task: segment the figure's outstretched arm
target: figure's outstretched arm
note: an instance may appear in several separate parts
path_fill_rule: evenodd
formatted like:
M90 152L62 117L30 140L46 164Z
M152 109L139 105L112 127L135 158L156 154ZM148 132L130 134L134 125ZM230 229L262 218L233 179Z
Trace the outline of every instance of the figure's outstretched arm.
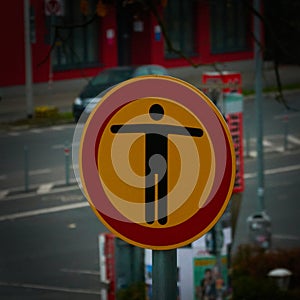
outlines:
M115 134L118 133L145 133L145 125L143 124L115 124L110 127L111 132Z
M169 125L165 125L166 127L166 132L167 130L168 134L172 134L188 136L199 137L203 136L203 130L199 128L179 126Z
M187 136L201 137L203 134L203 130L199 128L188 127L163 124L122 124L124 125L119 124L115 124L110 127L111 132L115 134L118 133L142 133L146 134L149 133L153 133L162 135L166 136L170 134L184 135Z
M203 135L203 130L199 128L185 127L185 128L191 136L198 137L204 136Z
M124 125L112 125L111 128L110 127L112 133L118 133L118 132L122 127Z

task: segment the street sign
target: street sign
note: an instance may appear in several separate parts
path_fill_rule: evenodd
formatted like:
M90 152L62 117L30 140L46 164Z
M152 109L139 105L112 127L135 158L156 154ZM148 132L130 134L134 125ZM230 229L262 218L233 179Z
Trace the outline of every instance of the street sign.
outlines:
M46 0L44 1L45 9L45 15L48 16L63 16L64 14L64 0Z
M224 212L232 192L235 176L235 162L234 151L229 130L223 117L213 103L200 91L186 82L168 76L145 76L131 79L120 84L108 91L92 112L84 126L80 143L79 160L80 176L84 192L95 214L112 232L124 240L137 246L159 250L171 249L187 245L210 230Z

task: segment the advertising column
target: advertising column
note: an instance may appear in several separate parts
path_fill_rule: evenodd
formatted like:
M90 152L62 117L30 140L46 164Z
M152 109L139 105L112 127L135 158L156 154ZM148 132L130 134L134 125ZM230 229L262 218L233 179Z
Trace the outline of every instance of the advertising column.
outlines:
M236 179L233 193L239 193L244 191L244 179L243 156L243 104L242 87L241 89L242 81L241 74L237 72L221 71L223 72L205 72L202 76L202 82L204 85L204 91L219 109L225 117L227 122L233 139L236 157Z

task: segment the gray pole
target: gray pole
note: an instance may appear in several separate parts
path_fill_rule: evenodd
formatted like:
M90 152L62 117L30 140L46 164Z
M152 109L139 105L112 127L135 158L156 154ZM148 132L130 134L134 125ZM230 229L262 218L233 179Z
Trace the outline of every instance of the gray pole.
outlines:
M24 38L25 44L25 74L26 87L25 91L26 95L26 101L27 117L32 119L33 115L33 103L32 82L32 57L31 50L30 29L30 1L28 0L24 0L24 22L25 34Z
M262 54L261 31L261 23L259 17L256 15L254 15L254 30L255 44L254 48L255 60L255 95L256 119L257 141L256 145L257 153L257 187L258 207L258 211L265 211L264 198L264 167L263 144L263 120L262 97ZM254 10L259 14L261 14L261 5L260 0L254 0Z
M153 300L177 300L177 252L176 248L171 250L152 250L152 282Z
M287 112L286 110L286 112L283 119L284 127L284 144L283 148L285 152L286 151L288 150L288 140L289 124L289 118Z
M28 151L28 146L24 146L24 175L25 191L28 192L29 190L29 162L28 153L29 149Z
M222 262L221 258L222 242L222 227L220 219L215 225L215 240L216 246L215 244L216 250L216 263L218 270L219 273L222 274Z
M69 185L70 181L69 183L69 179L70 175L69 177L70 162L69 159L70 161L70 148L68 142L66 142L64 150L65 156L65 171L66 185Z

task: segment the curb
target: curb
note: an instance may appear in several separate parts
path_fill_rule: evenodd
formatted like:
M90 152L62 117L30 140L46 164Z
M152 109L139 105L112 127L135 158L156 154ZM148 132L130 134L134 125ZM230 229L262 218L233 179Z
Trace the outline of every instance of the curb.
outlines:
M10 200L23 198L32 196L37 195L43 195L48 194L65 191L72 190L80 190L80 188L76 180L70 180L69 184L61 182L53 183L45 183L38 185L34 186L30 186L27 191L24 187L20 187L8 189L5 190L0 193L0 201L6 201Z

